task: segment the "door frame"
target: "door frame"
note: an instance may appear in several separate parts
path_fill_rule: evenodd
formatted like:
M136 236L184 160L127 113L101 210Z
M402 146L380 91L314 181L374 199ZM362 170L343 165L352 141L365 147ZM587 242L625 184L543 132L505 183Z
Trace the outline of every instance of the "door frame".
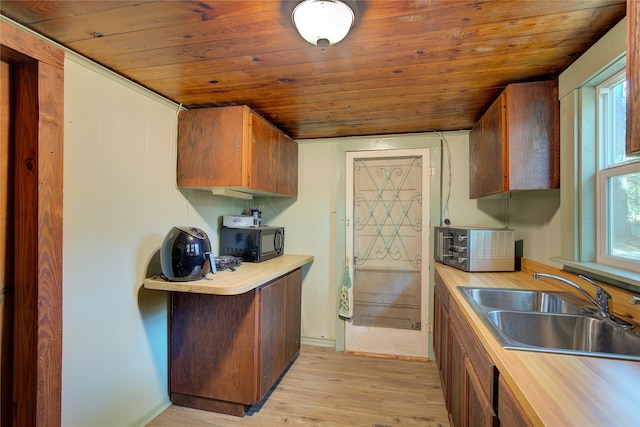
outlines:
M423 202L422 215L423 222L422 233L421 297L421 331L368 327L358 327L367 334L375 335L375 339L370 347L362 336L354 335L350 329L349 321L345 322L344 348L346 353L372 354L421 360L427 360L429 351L430 328L429 321L430 317L429 296L430 271L429 266L430 252L429 237L430 233L429 220L431 214L430 205L430 162L431 152L429 148L402 148L398 149L358 151L346 152L345 163L346 168L345 193L346 204L345 229L345 251L346 261L354 287L353 243L352 239L353 235L353 207L350 203L349 197L350 193L349 188L353 186L353 161L358 158L378 158L385 157L422 156L423 165L422 174L422 198ZM348 345L349 338L354 345Z
M22 426L61 426L62 352L62 270L63 204L64 51L51 44L7 22L0 20L0 54L3 60L13 65L16 101L13 106L14 144L15 148L14 247L15 334L14 347L14 424Z

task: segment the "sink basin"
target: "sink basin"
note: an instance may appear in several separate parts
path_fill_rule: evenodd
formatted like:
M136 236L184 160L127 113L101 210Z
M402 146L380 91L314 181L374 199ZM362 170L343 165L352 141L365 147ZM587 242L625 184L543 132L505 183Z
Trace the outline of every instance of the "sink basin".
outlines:
M487 312L486 317L505 348L514 349L552 352L615 358L640 361L640 337L608 322L594 317L583 315L549 314L550 313L505 311L498 310Z
M633 332L625 330L581 307L585 302L569 293L554 291L541 291L501 288L458 287L462 294L505 348L510 349L595 356L640 361L640 337L634 333L639 327L632 328Z
M564 298L550 292L510 289L461 287L464 296L474 305L479 305L485 308L515 311L577 314L582 312L582 308L570 303Z

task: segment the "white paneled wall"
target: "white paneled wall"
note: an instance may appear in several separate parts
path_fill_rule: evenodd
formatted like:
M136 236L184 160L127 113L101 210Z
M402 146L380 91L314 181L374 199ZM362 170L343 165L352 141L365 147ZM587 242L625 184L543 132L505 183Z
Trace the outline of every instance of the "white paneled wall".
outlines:
M168 404L168 364L167 293L142 289L143 279L149 274L159 272L158 250L165 235L173 225L192 225L203 228L217 245L217 223L220 215L241 210L242 204L232 199L214 197L203 191L180 192L176 187L176 106L132 89L131 85L82 61L68 59L65 63L64 229L63 346L63 425L71 427L109 427L141 424L145 416Z
M314 144L299 144L299 195L295 203L289 207L292 202L288 199L262 199L264 214L270 224L286 226L285 252L315 256L313 263L303 270L302 303L302 337L307 342L314 342L333 346L335 339L335 328L337 317L337 300L335 284L332 279L335 275L335 234L337 155L335 142L325 142Z
M516 240L523 240L523 257L542 263L555 266L559 268L563 266L550 261L550 257L560 256L561 242L561 226L560 193L558 189L514 194L510 202L510 227L516 231Z

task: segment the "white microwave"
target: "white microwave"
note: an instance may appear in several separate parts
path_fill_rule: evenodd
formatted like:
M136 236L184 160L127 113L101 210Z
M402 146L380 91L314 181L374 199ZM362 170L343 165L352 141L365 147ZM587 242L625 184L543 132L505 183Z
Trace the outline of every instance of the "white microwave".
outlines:
M515 271L515 230L506 229L467 227L435 227L434 260L465 271L473 272L490 271Z

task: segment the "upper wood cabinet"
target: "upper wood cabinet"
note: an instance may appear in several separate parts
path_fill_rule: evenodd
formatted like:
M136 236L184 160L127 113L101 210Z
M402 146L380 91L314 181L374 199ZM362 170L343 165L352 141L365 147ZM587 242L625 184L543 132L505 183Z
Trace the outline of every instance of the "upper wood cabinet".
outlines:
M626 134L627 142L626 146L628 155L640 155L640 0L627 0L627 73L627 129Z
M559 110L556 81L509 84L506 88L472 129L469 135L469 154L470 198L477 198L514 190L552 189L559 188Z
M179 188L198 188L203 189L226 188L246 193L269 196L297 196L298 184L298 144L246 106L225 107L180 111L178 122L177 181Z

